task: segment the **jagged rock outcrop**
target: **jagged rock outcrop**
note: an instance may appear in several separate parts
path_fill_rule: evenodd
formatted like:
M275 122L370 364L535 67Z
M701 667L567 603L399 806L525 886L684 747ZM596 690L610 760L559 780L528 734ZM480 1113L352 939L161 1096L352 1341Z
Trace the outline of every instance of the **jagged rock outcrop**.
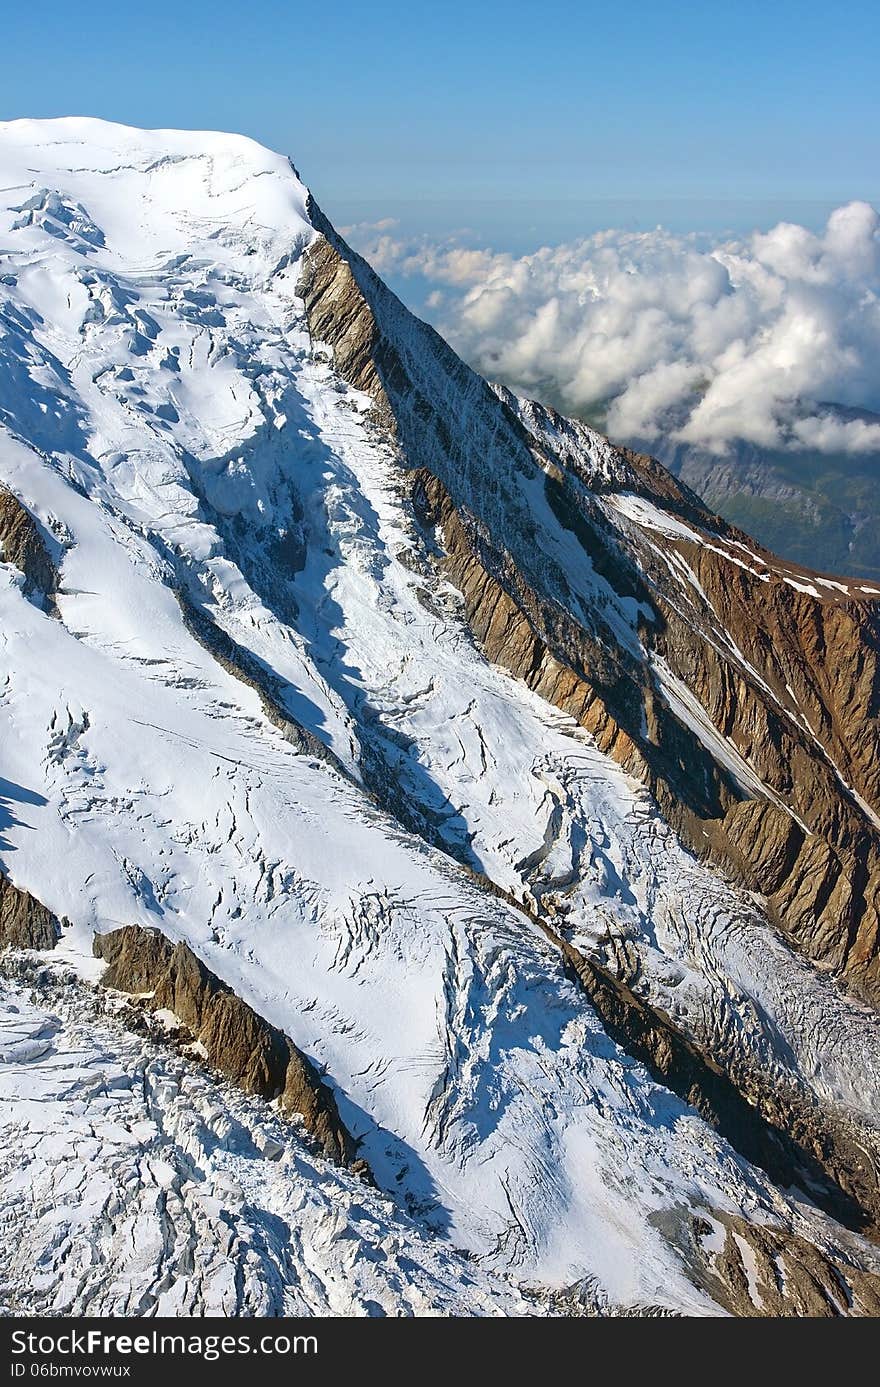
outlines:
M707 1256L708 1268L701 1279L703 1285L731 1314L742 1317L800 1317L833 1318L853 1315L875 1317L880 1313L880 1278L844 1255L831 1256L789 1230L752 1223L714 1210L712 1216L721 1229L695 1219L694 1239L723 1237L722 1249Z
M767 899L769 917L810 959L844 976L856 994L875 1002L880 994L877 901L880 855L872 819L841 783L841 774L798 724L786 719L710 642L695 642L693 630L670 608L658 651L699 699L712 721L768 786L768 798L746 801L724 764L716 760L687 726L681 726L639 664L612 657L586 632L554 634L546 605L511 567L500 582L475 525L456 511L442 483L426 472L414 473L414 504L427 525L441 526L445 571L462 593L466 619L488 657L525 681L530 688L573 717L596 738L598 746L649 787L667 818L700 855L709 856ZM873 633L848 632L850 643L867 651L859 662L860 679L873 685L876 674ZM847 721L874 729L873 694L854 688ZM834 748L856 780L872 791L874 773L860 748L856 751L863 774L851 769L846 746ZM795 659L785 672L807 688L806 706L819 706ZM764 638L764 649L776 659L785 642ZM748 649L747 631L755 627L743 612L741 642ZM843 721L839 709L823 715L832 727Z
M206 1061L247 1092L278 1103L282 1112L297 1114L324 1154L338 1163L367 1172L364 1163L357 1160L355 1143L341 1120L333 1095L314 1066L286 1035L259 1016L202 963L185 943L174 944L159 932L135 926L128 926L94 937L94 955L108 963L101 979L102 985L128 994L151 1011L170 1010L202 1048Z
M713 854L721 863L735 864L748 887L767 896L771 918L812 960L843 976L857 994L876 1003L880 994L877 915L880 856L877 809L880 804L880 608L874 595L794 571L753 550L748 569L683 536L653 536L652 543L669 557L678 553L696 577L691 606L676 612L665 595L658 596L665 623L653 646L693 693L714 726L747 762L767 789L754 811L729 805L713 835ZM732 533L712 541L722 550L746 543ZM793 812L786 824L780 816L780 803Z
M58 575L32 515L13 493L4 487L0 487L0 553L5 561L16 565L25 576L26 588L30 593L38 593L52 606Z
M55 948L60 934L59 921L44 905L27 892L16 887L4 874L0 872L0 948L46 950Z

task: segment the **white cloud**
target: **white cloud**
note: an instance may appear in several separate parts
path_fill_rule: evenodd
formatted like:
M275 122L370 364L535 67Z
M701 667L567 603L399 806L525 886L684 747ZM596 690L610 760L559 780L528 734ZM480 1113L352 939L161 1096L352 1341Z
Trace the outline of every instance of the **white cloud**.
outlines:
M435 322L460 353L484 373L527 393L551 395L571 411L607 404L609 432L620 439L673 437L721 452L735 438L769 446L859 452L879 446L880 425L836 416L818 401L880 410L880 217L869 204L854 202L833 211L821 235L788 223L741 240L711 245L704 238L671 234L659 228L648 233L607 232L521 257L421 238L405 240L384 227L360 228L352 239L382 274L424 277L434 289L425 301Z
M388 217L373 221L364 221L340 227L340 232L343 236L354 239L359 237L363 238L372 234L390 231L399 225L398 218Z
M862 453L880 451L880 424L868 422L861 419L843 420L826 414L796 421L793 427L795 435L803 446L822 452Z

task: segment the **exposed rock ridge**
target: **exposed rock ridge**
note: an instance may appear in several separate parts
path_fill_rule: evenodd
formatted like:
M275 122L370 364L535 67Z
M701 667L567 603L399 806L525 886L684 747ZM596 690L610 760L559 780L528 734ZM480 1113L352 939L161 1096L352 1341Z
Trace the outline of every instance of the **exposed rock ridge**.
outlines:
M457 511L438 479L416 473L414 495L427 523L440 524L445 552L444 570L463 596L466 620L489 658L523 679L534 691L575 718L614 759L649 788L668 821L698 855L710 858L746 887L766 897L769 918L809 959L840 975L856 994L876 1005L880 999L877 904L880 887L880 855L876 833L812 739L707 640L694 640L694 630L655 592L651 599L667 617L655 643L675 674L694 691L712 722L750 764L775 796L749 801L724 767L675 716L642 666L610 662L587 631L564 633L546 619L546 604L514 570L500 582L470 517ZM861 657L861 669L875 659L870 651Z
M0 872L0 948L11 948L17 950L43 950L54 949L60 935L60 925L55 915L33 896L13 884L4 873Z
M583 422L562 415L550 407L533 400L519 398L504 386L492 382L492 389L509 410L519 418L531 437L548 446L554 460L577 477L594 492L613 492L625 489L662 502L665 508L693 523L720 527L725 533L734 529L720 517L712 513L697 494L672 474L655 458L620 445L614 445Z
M178 588L176 593L187 629L226 671L256 690L265 716L300 753L323 761L345 778L353 780L351 773L331 749L293 717L284 704L284 689L282 680L255 656L241 646L203 611L194 604L182 589Z
M24 574L26 591L42 597L51 610L54 606L54 595L57 583L57 573L33 516L18 498L8 488L0 486L0 556L4 561L14 564Z
M405 464L415 473L414 498L423 502L421 520L442 525L457 516L463 533L454 537L449 576L458 583L466 552L477 561L465 606L484 609L479 639L487 635L496 595L503 608L503 620L497 620L487 653L568 712L589 701L589 719L583 723L616 758L645 776L645 755L656 759L656 748L641 742L642 709L653 688L647 669L634 650L622 649L599 609L593 614L596 630L588 633L554 596L549 596L503 545L479 513L485 454L503 449L504 464L546 483L545 471L535 460L525 428L482 379L463 364L433 330L421 323L417 326L448 380L449 409L456 411L456 429L446 423L428 394L412 381L386 321L381 328L361 284L365 282L401 335L411 334L414 320L366 264L341 241L316 207L311 211L324 236L311 247L300 287L313 339L330 344L338 373L376 401L376 423L398 440ZM671 764L689 767L675 787L674 800L696 793L695 811L701 818L717 816L741 795L722 768L716 765L689 728L683 727L660 706L657 712L673 744ZM516 488L507 487L503 470L491 479L506 517L532 535L531 522ZM647 588L632 564L626 598L647 596ZM471 448L464 449L457 435L471 425L477 433ZM702 766L709 785L689 773L694 764ZM574 698L569 687L553 695L555 682L578 686ZM489 586L488 600L478 604L480 582ZM563 589L569 588L564 573L549 576ZM563 505L560 488L549 479L552 495ZM637 484L636 473L625 468L626 484ZM597 529L597 548L608 548ZM533 633L526 652L526 632Z
M763 784L757 808L726 802L721 813L702 816L718 822L695 824L679 814L664 787L649 783L666 814L696 851L710 856L767 898L771 919L810 959L843 976L855 993L876 1004L880 993L877 908L880 871L877 806L880 769L880 605L873 594L783 565L725 522L693 533L695 539L625 523L608 507L605 517L620 524L616 562L605 568L617 586L636 562L659 620L639 628L645 647L659 655L701 706L711 727L729 741ZM595 502L570 474L561 480L571 528L595 558ZM668 708L660 687L645 702L645 723L651 741L661 747L668 742ZM669 582L677 554L694 582ZM668 785L680 794L681 780L672 775ZM614 530L605 550L615 549Z
M720 1251L714 1254L710 1269L700 1281L717 1302L735 1316L760 1318L791 1317L835 1318L857 1315L875 1318L880 1312L880 1277L845 1256L829 1257L816 1246L791 1231L749 1222L713 1209L709 1216L722 1226L724 1242ZM693 1221L692 1234L697 1241L716 1232L709 1223L701 1227L699 1219Z
M374 400L382 425L397 438L411 466L433 470L455 494L456 504L468 504L478 513L487 481L486 458L501 452L507 469L537 476L545 459L536 459L537 442L527 419L519 417L522 402L502 387L491 385L464 363L431 326L415 318L359 254L344 241L311 197L307 213L319 236L309 248L298 290L304 300L312 340L332 346L335 366L344 379ZM589 484L601 489L628 489L654 497L662 484L667 501L682 514L711 518L700 499L652 458L615 447L584 425L562 421L590 439ZM523 502L507 485L503 470L488 479L519 516Z
M357 1160L355 1143L341 1120L333 1094L322 1081L316 1068L285 1034L259 1016L200 961L185 943L174 944L159 932L138 926L128 926L94 937L93 952L108 964L101 978L102 985L131 995L150 1011L169 1010L202 1048L206 1061L246 1091L271 1101L278 1100L281 1112L298 1114L325 1155L340 1164L366 1171L365 1163Z

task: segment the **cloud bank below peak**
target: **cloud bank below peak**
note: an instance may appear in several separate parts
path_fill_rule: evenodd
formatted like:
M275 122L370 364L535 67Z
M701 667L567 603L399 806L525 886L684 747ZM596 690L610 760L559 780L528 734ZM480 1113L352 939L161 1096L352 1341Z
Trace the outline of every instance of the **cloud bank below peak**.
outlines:
M348 237L383 276L423 281L424 310L457 351L485 375L577 413L604 408L607 432L621 440L664 438L722 454L733 441L745 440L761 447L859 453L880 450L880 423L829 409L825 401L867 411L880 410L880 216L869 203L853 202L834 210L821 234L788 222L741 239L713 243L706 236L673 234L660 228L647 232L608 231L522 256L470 247L461 240L402 237L392 222L347 227Z

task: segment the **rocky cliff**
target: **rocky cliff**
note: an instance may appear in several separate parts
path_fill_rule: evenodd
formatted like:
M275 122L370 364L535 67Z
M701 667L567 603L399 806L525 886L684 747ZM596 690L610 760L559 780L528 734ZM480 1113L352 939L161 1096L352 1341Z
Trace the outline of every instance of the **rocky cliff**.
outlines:
M463 596L467 620L487 655L579 721L620 764L643 781L688 844L766 898L769 918L814 963L842 977L858 996L880 1002L877 907L880 887L880 589L821 577L776 559L718 517L652 459L610 445L585 426L501 390L494 395L427 326L417 323L314 208L322 237L310 251L301 287L313 337L332 346L337 370L378 404L381 427L391 433L411 471L413 512L424 528L439 528L442 566ZM523 506L522 479L541 490L547 509L584 552L591 586L579 591L574 576L554 564L538 517ZM621 636L620 611L630 616Z

